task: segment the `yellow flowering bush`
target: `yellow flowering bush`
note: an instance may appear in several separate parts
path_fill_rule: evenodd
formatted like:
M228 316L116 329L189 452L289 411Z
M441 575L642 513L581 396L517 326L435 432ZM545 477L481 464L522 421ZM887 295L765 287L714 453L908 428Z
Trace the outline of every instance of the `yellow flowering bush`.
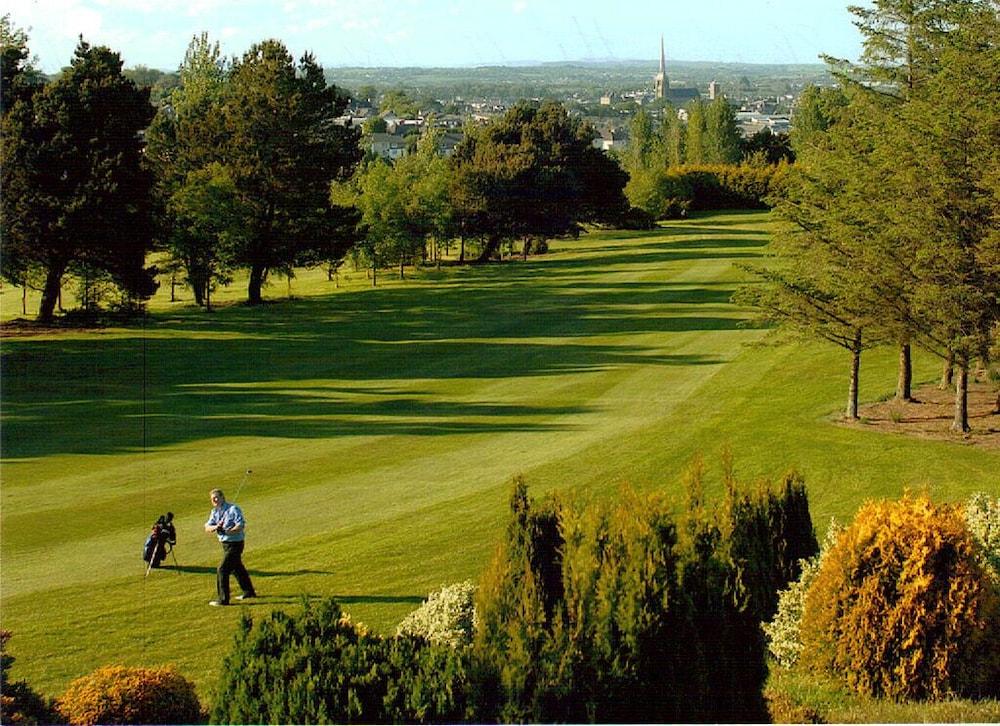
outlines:
M65 693L57 701L56 706L60 714L71 724L154 724L193 723L202 720L201 708L195 692L194 684L171 668L140 668L117 666L105 666L72 682Z
M951 694L986 695L996 688L1000 675L1000 599L995 582L987 576L960 506L934 504L927 496L906 496L898 501L869 502L860 508L852 525L842 532L826 557L806 595L801 625L802 663L838 674L857 692L893 698L941 698Z

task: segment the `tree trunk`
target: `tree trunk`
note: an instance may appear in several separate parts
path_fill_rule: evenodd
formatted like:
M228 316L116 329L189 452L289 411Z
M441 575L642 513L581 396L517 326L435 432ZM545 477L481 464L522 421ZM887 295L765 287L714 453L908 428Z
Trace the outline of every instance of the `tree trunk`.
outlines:
M460 237L460 252L458 261L462 265L465 261L465 237L464 232Z
M372 287L376 287L377 283L376 279L377 275L377 266L375 261L373 260L371 268Z
M46 274L46 278L42 293L37 321L46 323L51 322L54 316L54 311L61 294L61 279L65 269L65 264L56 264L49 267Z
M203 306L205 303L207 285L200 279L191 279L191 286L194 297L196 305Z
M401 254L400 261L400 265L399 269L400 273L400 278L401 280L405 279L404 271L405 261L405 256Z
M482 252L477 260L478 263L484 263L490 260L500 247L502 240L496 236L491 236L487 241Z
M176 273L172 273L171 275L170 290L171 288L170 298L170 302L172 303L176 302L176 296L175 292L176 288Z
M943 366L941 381L939 387L942 390L947 390L951 388L953 384L954 358L953 352L949 351Z
M900 343L898 370L897 387L895 397L897 401L912 401L912 365L911 346L909 342Z
M527 261L531 246L531 237L525 237L523 243L523 248L522 253L523 257L523 261Z
M204 299L205 306L206 312L212 312L211 302L210 297L210 285L206 285Z
M26 283L22 288L22 315L27 315L27 305L26 307L28 287Z
M851 370L849 392L849 399L847 409L847 418L854 420L860 419L858 411L860 359L862 350L862 341L861 332L859 329L856 333L851 350L852 356Z
M266 268L262 265L254 263L251 268L248 287L248 303L252 305L258 305L262 303L262 288L266 273Z
M955 389L955 408L954 419L951 427L951 431L963 433L968 432L970 429L968 422L968 361L959 361Z

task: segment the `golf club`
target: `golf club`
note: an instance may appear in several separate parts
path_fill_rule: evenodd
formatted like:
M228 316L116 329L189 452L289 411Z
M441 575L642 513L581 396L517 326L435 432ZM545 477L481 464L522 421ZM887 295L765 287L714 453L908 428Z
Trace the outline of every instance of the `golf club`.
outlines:
M237 502L243 487L246 483L252 473L252 469L247 469L236 492L236 493L233 497L232 501Z

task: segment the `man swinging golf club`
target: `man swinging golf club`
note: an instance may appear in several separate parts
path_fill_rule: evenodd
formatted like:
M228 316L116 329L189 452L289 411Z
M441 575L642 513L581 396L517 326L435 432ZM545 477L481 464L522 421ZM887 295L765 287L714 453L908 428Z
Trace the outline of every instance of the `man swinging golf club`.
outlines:
M211 606L225 606L230 604L230 574L235 574L242 592L236 599L243 600L256 597L250 577L242 561L242 555L245 543L245 521L241 509L235 504L226 501L222 490L214 489L209 493L213 508L205 525L205 533L216 534L223 548L223 557L217 569L217 599L210 602Z

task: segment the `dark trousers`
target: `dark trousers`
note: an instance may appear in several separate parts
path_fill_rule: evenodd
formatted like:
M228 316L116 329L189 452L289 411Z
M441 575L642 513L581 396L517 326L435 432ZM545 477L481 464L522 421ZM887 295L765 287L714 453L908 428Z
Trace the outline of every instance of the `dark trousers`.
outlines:
M227 604L230 600L230 585L229 580L230 574L234 574L244 595L251 595L255 593L249 574L242 562L242 555L245 544L244 540L236 542L222 542L223 558L217 569L217 585L218 601Z

